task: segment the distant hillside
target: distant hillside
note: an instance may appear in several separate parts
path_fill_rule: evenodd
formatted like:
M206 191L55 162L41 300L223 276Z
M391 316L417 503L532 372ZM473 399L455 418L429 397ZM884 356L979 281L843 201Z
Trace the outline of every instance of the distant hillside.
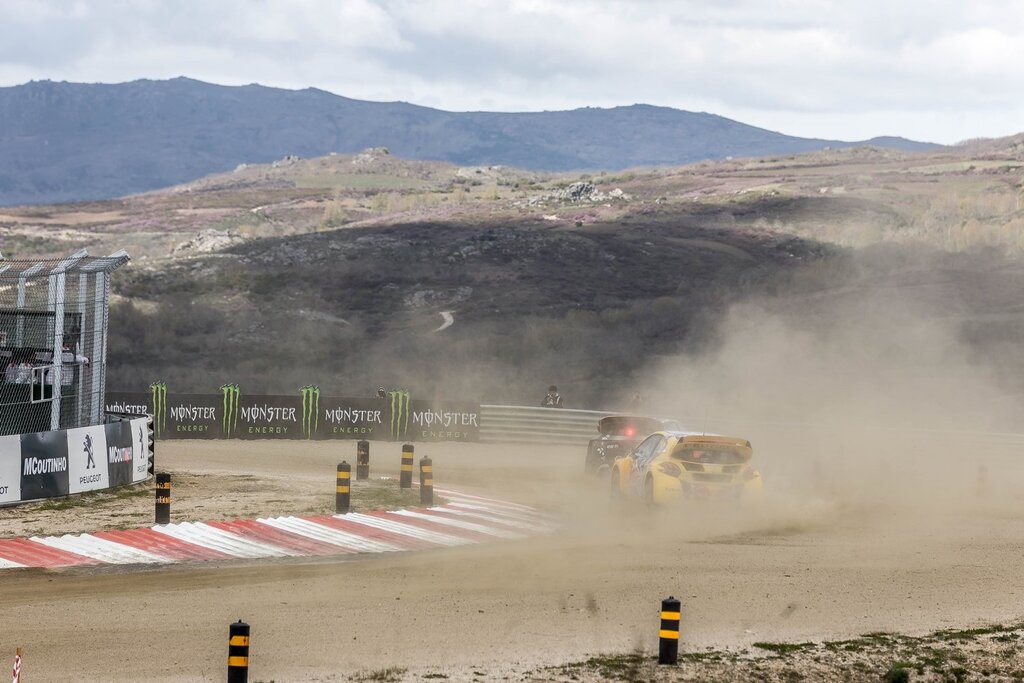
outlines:
M933 145L896 138L846 142L789 137L717 116L646 105L540 113L452 113L404 103L376 103L350 99L315 89L292 91L253 85L231 88L179 77L168 81L141 80L117 85L38 82L0 89L0 205L47 203L115 197L181 183L245 163L265 163L291 154L306 157L384 146L404 158L442 160L464 165L511 165L534 170L616 169L652 165L678 165L701 160L794 153L823 148L869 145L909 151L932 149Z

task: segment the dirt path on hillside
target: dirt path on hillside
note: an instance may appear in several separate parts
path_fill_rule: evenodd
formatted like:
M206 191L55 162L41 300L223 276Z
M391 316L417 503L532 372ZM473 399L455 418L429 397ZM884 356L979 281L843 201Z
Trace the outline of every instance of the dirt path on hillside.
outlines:
M132 681L223 681L228 623L242 617L252 625L251 681L339 681L381 674L386 667L408 668L405 679L494 680L534 666L585 659L589 654L656 648L659 601L671 593L683 599L683 650L742 646L753 642L850 637L881 630L911 633L1021 619L1024 564L1020 560L1024 527L1024 504L1015 489L1021 472L990 464L990 482L967 480L958 471L911 486L892 471L861 481L840 470L813 468L814 486L781 462L764 462L769 495L760 504L742 510L681 508L654 515L642 512L611 516L603 488L583 482L581 449L442 444L417 447L434 459L436 484L535 505L560 516L564 527L557 534L532 540L344 561L299 559L275 562L55 572L15 571L2 574L0 653L21 645L32 681L75 680ZM354 444L281 442L181 442L159 445L159 465L196 483L176 496L176 519L297 512L330 493L336 461L354 457ZM397 474L398 445L373 444L374 474ZM89 506L66 511L77 526L89 520ZM255 505L261 495L276 501L269 513ZM253 492L227 492L224 483L240 482Z

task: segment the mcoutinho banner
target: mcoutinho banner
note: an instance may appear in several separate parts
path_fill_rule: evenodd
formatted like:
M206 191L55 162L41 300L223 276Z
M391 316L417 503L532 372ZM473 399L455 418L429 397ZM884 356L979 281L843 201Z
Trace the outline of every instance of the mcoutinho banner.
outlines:
M374 398L337 397L322 395L319 386L305 385L293 395L249 395L238 384L224 384L217 394L174 393L165 382L153 382L149 392L107 392L106 408L108 412L152 415L156 439L341 439L393 441L479 441L479 403L420 400L405 390L393 390Z

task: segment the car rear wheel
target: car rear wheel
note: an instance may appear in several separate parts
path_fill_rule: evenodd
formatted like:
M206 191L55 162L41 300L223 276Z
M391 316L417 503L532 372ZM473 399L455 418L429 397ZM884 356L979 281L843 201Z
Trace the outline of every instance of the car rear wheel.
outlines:
M609 493L609 499L610 505L613 511L619 509L623 506L624 500L620 484L620 475L617 468L611 468L609 475L610 486Z
M658 506L654 494L654 484L653 477L649 476L645 479L644 492L644 501L648 508L655 508Z

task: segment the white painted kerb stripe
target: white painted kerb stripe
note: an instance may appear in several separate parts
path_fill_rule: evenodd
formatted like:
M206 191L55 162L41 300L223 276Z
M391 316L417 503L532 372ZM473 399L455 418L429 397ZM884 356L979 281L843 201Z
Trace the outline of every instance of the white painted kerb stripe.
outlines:
M441 545L452 546L470 544L471 540L403 523L398 521L357 513L350 513L345 515L334 515L338 518L375 528Z
M524 536L515 532L493 528L466 521L448 518L440 515L430 515L408 510L396 510L392 514L407 516L427 520L441 524L478 532L502 538L511 539L519 539Z
M442 510L449 514L467 518L471 521L475 519L484 522L497 525L497 528L509 527L529 531L538 531L542 529L539 525L511 518L488 514L480 511L456 509L451 506L446 506L438 509Z
M30 540L56 549L88 557L105 563L118 564L151 563L166 563L171 560L146 551L111 541L84 534L82 535L66 535L58 537L32 537Z
M553 529L554 525L549 521L541 517L537 516L521 514L504 510L499 510L471 503L456 502L452 502L442 508L452 510L466 510L494 517L496 519L507 519L532 525L539 529Z
M6 559L0 558L0 569L17 568L22 568L26 566Z
M212 527L203 523L186 523L153 526L153 530L180 540L242 558L283 557L298 555L289 550L256 541Z
M357 552L390 552L403 550L403 548L381 541L368 538L296 517L281 517L266 519L257 519L258 522L305 537L330 544Z
M445 489L435 488L435 491L447 498L456 499L470 500L497 507L516 509L520 511L536 513L537 511L531 507L515 503L488 498Z

